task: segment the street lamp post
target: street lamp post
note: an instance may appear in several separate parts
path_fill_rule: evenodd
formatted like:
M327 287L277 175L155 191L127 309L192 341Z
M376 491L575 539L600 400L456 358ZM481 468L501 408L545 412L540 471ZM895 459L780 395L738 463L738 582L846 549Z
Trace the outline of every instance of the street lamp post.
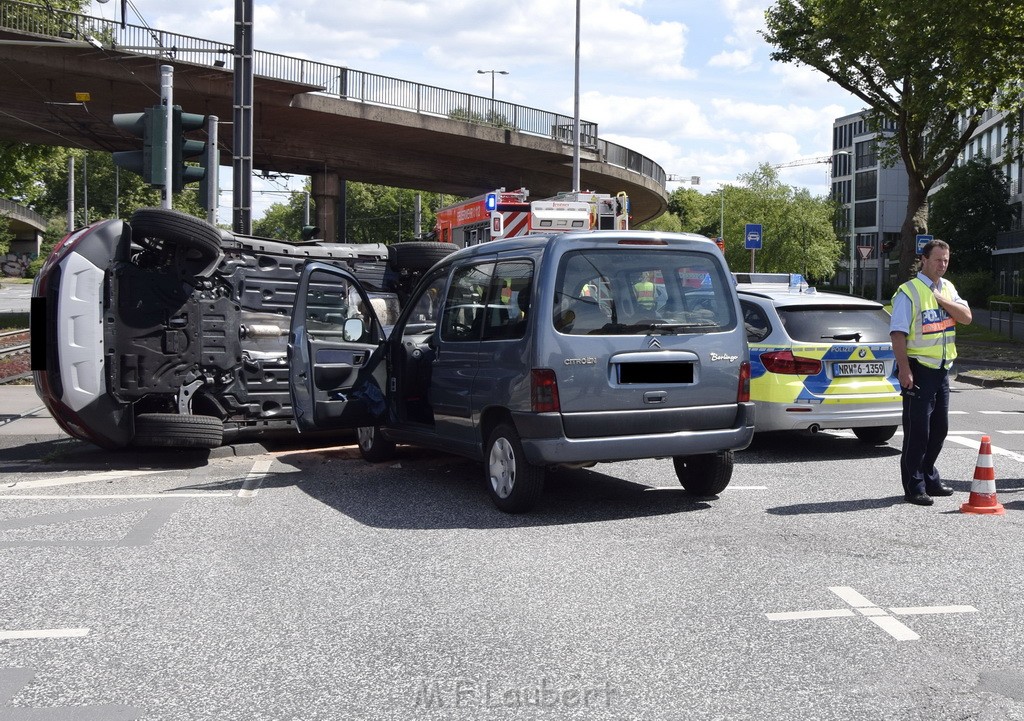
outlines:
M495 99L495 75L498 74L505 75L509 74L508 71L500 70L477 70L478 74L491 74L491 96L492 104Z
M491 116L489 122L496 123L496 115L494 107L495 101L495 75L498 74L505 75L509 74L508 71L491 69L492 70L477 70L478 74L491 74Z

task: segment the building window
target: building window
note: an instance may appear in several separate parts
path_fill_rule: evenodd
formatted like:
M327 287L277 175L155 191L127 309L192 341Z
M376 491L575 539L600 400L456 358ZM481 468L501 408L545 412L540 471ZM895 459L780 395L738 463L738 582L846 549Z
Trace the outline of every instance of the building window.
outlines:
M876 225L876 220L877 216L876 209L876 202L870 201L868 202L859 202L855 204L855 227L872 227Z
M857 200L865 200L877 198L877 170L869 170L871 171L859 172L856 176L856 194L855 196Z
M874 167L878 164L877 158L876 145L874 139L857 143L855 147L856 159L856 169L860 170L865 168Z

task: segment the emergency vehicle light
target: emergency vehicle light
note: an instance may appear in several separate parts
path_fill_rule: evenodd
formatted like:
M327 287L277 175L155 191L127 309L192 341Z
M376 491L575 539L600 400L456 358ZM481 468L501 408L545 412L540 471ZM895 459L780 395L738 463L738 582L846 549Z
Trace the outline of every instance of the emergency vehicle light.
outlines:
M485 198L485 206L486 210L491 211L495 210L497 205L497 193L488 193Z

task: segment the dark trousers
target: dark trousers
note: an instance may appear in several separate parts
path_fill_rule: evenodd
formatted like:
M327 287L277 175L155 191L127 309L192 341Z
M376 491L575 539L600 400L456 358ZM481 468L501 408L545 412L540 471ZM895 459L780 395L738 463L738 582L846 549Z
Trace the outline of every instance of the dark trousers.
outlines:
M948 432L949 389L947 369L933 369L911 358L911 368L915 386L911 389L903 389L903 406L902 421L904 435L901 462L901 474L904 491L907 495L926 493L940 484L940 474L934 466Z

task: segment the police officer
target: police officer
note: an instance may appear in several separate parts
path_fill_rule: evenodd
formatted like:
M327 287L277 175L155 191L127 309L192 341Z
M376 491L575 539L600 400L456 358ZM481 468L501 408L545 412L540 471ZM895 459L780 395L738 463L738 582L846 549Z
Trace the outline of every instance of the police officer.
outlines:
M949 397L948 372L957 354L955 344L955 324L971 324L972 314L967 302L960 297L952 283L942 278L949 265L950 249L946 242L935 239L924 245L920 271L916 277L900 286L893 297L890 332L903 398L902 420L904 436L901 460L901 475L906 501L918 505L933 505L932 496L949 496L954 491L942 482L935 463L947 434Z

